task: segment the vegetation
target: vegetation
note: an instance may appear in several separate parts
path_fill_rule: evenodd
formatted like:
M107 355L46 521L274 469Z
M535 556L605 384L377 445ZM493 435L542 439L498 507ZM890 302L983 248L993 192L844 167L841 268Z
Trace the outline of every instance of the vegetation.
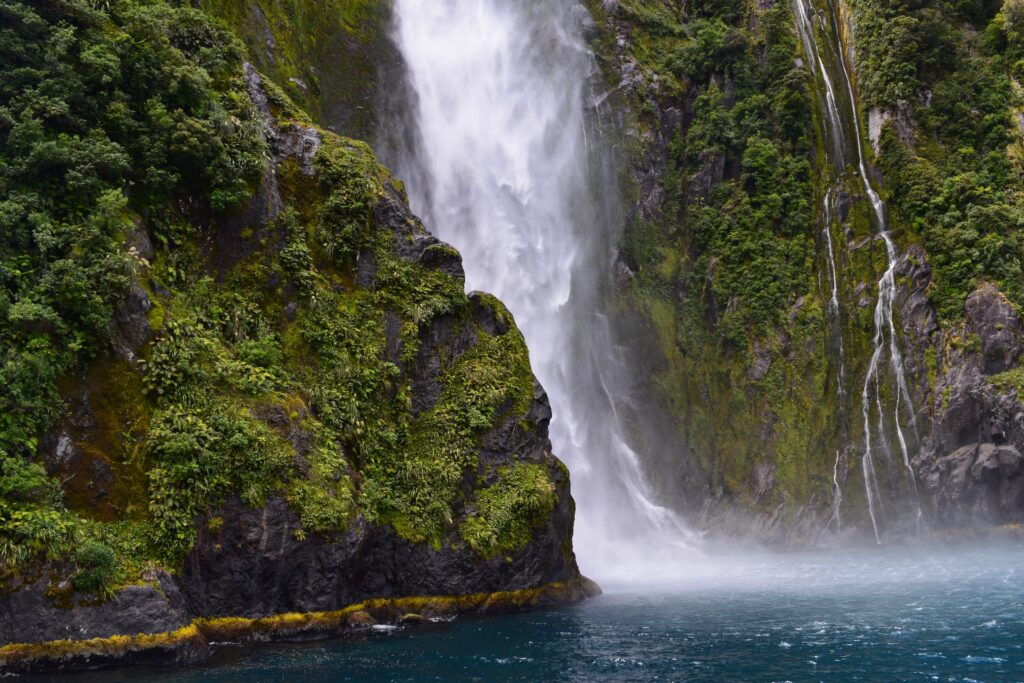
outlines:
M556 501L555 488L543 466L535 464L519 463L499 468L497 481L477 494L475 513L467 517L461 528L462 536L472 548L485 557L516 550L527 543L536 529L551 513Z
M264 77L262 88L285 136L302 128L319 142L311 159L272 159L243 68L244 47L207 15L182 3L159 0L0 0L0 246L0 524L0 581L35 571L49 559L77 591L105 598L155 565L177 568L202 531L216 535L224 523L217 510L230 499L257 508L274 495L286 501L298 519L295 536L338 534L359 514L416 542L459 543L460 518L473 491L461 485L478 477L480 440L499 425L523 423L533 400L533 380L524 341L501 304L486 296L476 303L502 322L502 333L480 327L459 278L400 257L399 247L421 229L410 220L384 225L374 212L381 202L402 202L401 185L378 165L367 145L320 130L278 87ZM432 406L414 412L411 377L429 328L443 319L469 347L427 349L440 357L441 394ZM473 524L511 553L533 535L495 510ZM146 304L129 322L150 341L126 353L125 306L130 296ZM519 486L535 489L536 477L509 476L501 489L510 501ZM538 520L538 503L527 490L517 508ZM279 193L278 208L266 208L268 191ZM231 19L230 3L221 3L213 12ZM342 21L353 24L363 15L345 11ZM276 163L274 189L263 179ZM71 418L72 409L88 414L85 421Z
M813 449L827 450L820 436L828 430L834 389L829 386L825 315L817 300L816 213L818 202L813 95L807 69L803 65L789 3L700 2L693 3L622 0L616 12L590 2L591 10L608 26L615 25L629 37L624 48L639 66L644 83L626 94L637 116L634 161L640 168L665 168L660 177L661 210L642 211L626 229L621 257L633 275L618 302L623 316L644 315L661 351L661 359L638 358L638 373L651 376L661 404L675 417L676 435L694 456L684 468L658 447L647 456L652 467L674 475L657 477L666 500L704 500L708 488L686 488L698 481L752 503L776 506L782 497L800 497L826 479L826 464L807 455ZM758 463L773 462L775 481L785 481L764 501L750 501L748 492ZM601 50L608 61L619 48L612 41ZM679 122L672 111L686 112ZM642 206L654 203L640 196Z
M809 501L829 501L837 450L857 440L858 408L851 399L870 353L875 285L887 260L873 234L861 189L849 181L839 184L825 162L826 144L812 125L819 112L817 84L797 39L791 4L721 1L688 3L623 0L614 8L588 3L605 29L599 51L610 72L625 60L637 63L625 94L633 113L634 165L660 173L660 194L637 186L637 219L626 228L622 255L633 276L620 293L620 309L633 327L638 311L659 343L661 359L640 358L639 372L651 375L662 405L676 418L677 435L694 455L685 466L668 458L652 466L677 477L660 476L667 499L705 500L710 490L744 507L793 510ZM853 0L837 4L844 41L850 41L865 151L878 172L899 247L921 244L933 272L927 293L946 329L960 325L965 299L983 280L993 283L1018 306L1024 304L1020 203L1024 137L1020 80L1024 73L1024 5L1016 0L936 3L911 0ZM827 310L831 289L821 228L828 227L835 250L841 313L836 321ZM867 142L869 118L883 124L877 151ZM824 226L822 200L827 190L834 194L832 224ZM758 491L759 472L771 472L769 495ZM936 349L924 349L927 372L935 374ZM846 505L858 506L856 486L845 488ZM834 342L837 332L843 334L844 357ZM837 386L841 361L847 386Z
M367 139L375 133L373 105L381 65L392 59L386 33L390 23L390 4L367 0L200 0L196 4L206 13L222 21L246 42L249 57L258 68L273 79L290 98L319 120L330 118L332 126L341 134Z
M1018 305L1024 302L1021 232L1022 226L1020 157L1010 152L1018 146L1021 132L1011 118L1021 99L1013 80L1024 74L1019 67L1024 50L1014 17L1016 2L1007 2L1001 9L997 3L907 3L882 0L857 0L854 4L857 45L865 45L857 64L864 106L901 113L913 127L915 140L911 146L890 128L883 138L880 160L897 220L908 228L923 245L935 270L931 298L946 321L959 319L965 299L981 279L995 283Z
M668 199L660 227L632 226L627 232L624 255L644 289L667 291L682 289L702 298L715 322L716 337L743 347L748 331L757 334L780 322L793 296L806 292L814 243L805 230L812 217L808 153L811 145L808 94L805 74L793 65L797 49L788 8L781 3L760 14L758 30L753 31L740 4L704 6L681 27L673 41L662 46L664 57L654 68L685 84L693 104L692 121L675 133L668 150L668 169L662 181ZM664 264L665 250L686 255L687 264ZM669 23L675 21L669 10L655 10L647 5L647 11ZM623 3L635 13L641 3Z

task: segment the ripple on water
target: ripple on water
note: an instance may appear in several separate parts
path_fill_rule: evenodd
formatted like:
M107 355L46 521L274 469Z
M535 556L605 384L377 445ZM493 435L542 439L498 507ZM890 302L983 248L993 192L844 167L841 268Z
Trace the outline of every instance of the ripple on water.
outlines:
M461 618L451 623L373 632L361 640L221 650L212 665L173 673L136 670L76 679L75 683L227 683L249 680L260 683L379 683L443 681L567 681L571 683L611 683L684 680L690 683L716 683L724 680L875 683L918 681L1008 683L1024 679L1024 612L1018 585L991 580L1006 575L1006 565L1024 566L1024 547L953 554L946 549L914 555L887 550L836 553L828 561L814 556L815 589L800 593L793 579L807 574L794 568L805 556L797 554L759 562L756 582L735 591L730 585L694 589L607 594L578 606L503 617ZM960 590L932 580L872 584L869 574L884 564L886 581L909 567L908 577L941 575Z

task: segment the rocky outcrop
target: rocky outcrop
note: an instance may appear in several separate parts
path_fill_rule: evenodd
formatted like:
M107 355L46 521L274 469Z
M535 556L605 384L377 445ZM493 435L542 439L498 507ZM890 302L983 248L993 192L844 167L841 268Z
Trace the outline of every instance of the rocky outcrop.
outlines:
M27 583L6 585L4 598L0 598L0 646L16 643L103 638L127 634L172 632L187 625L191 619L178 584L167 572L156 571L149 576L150 584L130 586L120 590L108 600L81 599L67 581L53 581L45 576Z
M580 576L572 549L573 507L567 470L553 454L547 432L552 413L544 389L535 381L523 407L500 406L476 440L476 456L463 473L445 532L437 542L408 534L360 509L330 530L310 530L286 496L287 477L257 505L235 493L194 517L197 537L181 566L146 570L137 582L104 595L77 593L68 579L74 568L56 563L33 567L32 578L0 585L0 673L99 666L148 658L163 662L195 661L209 653L209 641L225 639L223 630L248 620L252 630L232 631L232 639L303 633L305 638L335 635L379 621L394 621L414 610L393 607L414 598L442 596L419 606L425 611L447 613L517 609L584 598L598 589ZM154 333L148 318L155 303L145 289L144 267L116 314L118 360L99 361L68 381L68 412L44 440L41 448L48 471L64 483L65 502L101 521L119 521L147 504L124 481L129 440L143 441L153 406L144 397L138 356ZM381 350L408 383L409 421L434 409L444 395L453 365L487 340L514 339L515 323L499 302L484 294L461 295L463 272L459 252L433 237L411 212L398 183L382 172L383 182L368 220L377 234L385 234L396 257L456 285L459 301L452 311L427 314L413 326L415 353L405 353L409 325L393 310L381 311L385 341ZM271 259L284 242L279 220L295 201L293 184L318 180L316 154L331 135L304 121L276 116L261 75L246 64L248 91L262 117L272 163L249 204L210 226L214 237L201 246L212 279L226 277L248 259ZM477 492L500 481L504 467L527 466L541 470L554 498L549 512L531 523L529 538L485 554L462 537L459 524L478 511ZM298 476L308 475L311 435L302 424L316 416L305 404L290 413L274 403L249 408L254 418L277 431L292 450ZM336 291L357 287L371 292L385 275L378 260L380 246L355 253L352 277L332 281ZM299 306L293 285L268 284L266 289L281 293L282 326L292 324ZM153 259L153 248L140 225L124 247L140 259ZM279 614L313 614L300 627ZM288 187L278 174L286 167L298 170ZM349 474L358 484L360 463L348 463ZM166 290L157 297L165 305L175 294Z
M189 624L171 631L83 639L50 641L43 643L0 646L0 670L12 676L37 674L41 672L95 669L117 664L172 665L193 664L208 656L218 643L239 644L279 639L295 642L363 634L375 626L413 627L462 614L502 614L579 601L601 592L595 583L583 578L577 578L569 581L547 584L531 589L447 596L372 599L329 612L293 613L260 618L238 618L198 619Z
M1024 441L1024 406L1021 402L1021 380L1013 373L1022 350L1020 316L1010 302L992 285L982 284L967 298L963 328L945 333L940 343L939 374L925 406L925 413L929 419L928 430L914 465L932 501L935 524L941 528L980 527L1021 522L1024 518L1024 472L1022 468ZM909 337L919 331L919 318L907 315L904 319Z
M345 531L329 536L296 537L302 525L280 497L272 499L261 509L248 508L235 499L216 511L223 522L217 532L203 531L180 576L190 615L260 617L283 613L333 611L367 599L413 596L443 596L520 590L576 579L579 573L571 556L566 554L563 545L573 523L567 476L557 483L561 500L545 529L536 534L531 544L510 558L483 560L466 546L437 549L428 544L405 541L391 528L372 525L360 518Z

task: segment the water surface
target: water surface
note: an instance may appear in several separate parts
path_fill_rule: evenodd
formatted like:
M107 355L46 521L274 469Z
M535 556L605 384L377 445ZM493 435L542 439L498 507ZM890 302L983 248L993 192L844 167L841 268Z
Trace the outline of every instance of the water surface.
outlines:
M224 649L207 665L173 673L142 670L107 672L95 680L164 683L403 681L982 681L1024 681L1024 597L1020 584L1024 563L1024 545L1013 544L987 548L974 546L855 550L785 555L760 555L697 561L685 577L647 589L610 586L607 594L578 606L503 617L478 617L400 630L379 629L360 639Z

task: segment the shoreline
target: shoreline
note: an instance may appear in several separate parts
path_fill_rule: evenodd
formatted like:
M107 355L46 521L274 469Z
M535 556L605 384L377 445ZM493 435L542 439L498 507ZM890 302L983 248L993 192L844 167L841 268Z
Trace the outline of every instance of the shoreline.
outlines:
M574 604L601 593L600 587L590 579L581 576L565 582L555 582L529 589L446 596L421 596L370 599L330 612L290 613L259 617L201 617L174 631L148 634L118 635L102 638L10 644L0 647L0 675L85 671L123 665L183 666L198 663L208 658L220 643L240 644L284 640L317 640L343 637L380 624L416 623L434 618L473 614L497 614L533 610L541 607Z

